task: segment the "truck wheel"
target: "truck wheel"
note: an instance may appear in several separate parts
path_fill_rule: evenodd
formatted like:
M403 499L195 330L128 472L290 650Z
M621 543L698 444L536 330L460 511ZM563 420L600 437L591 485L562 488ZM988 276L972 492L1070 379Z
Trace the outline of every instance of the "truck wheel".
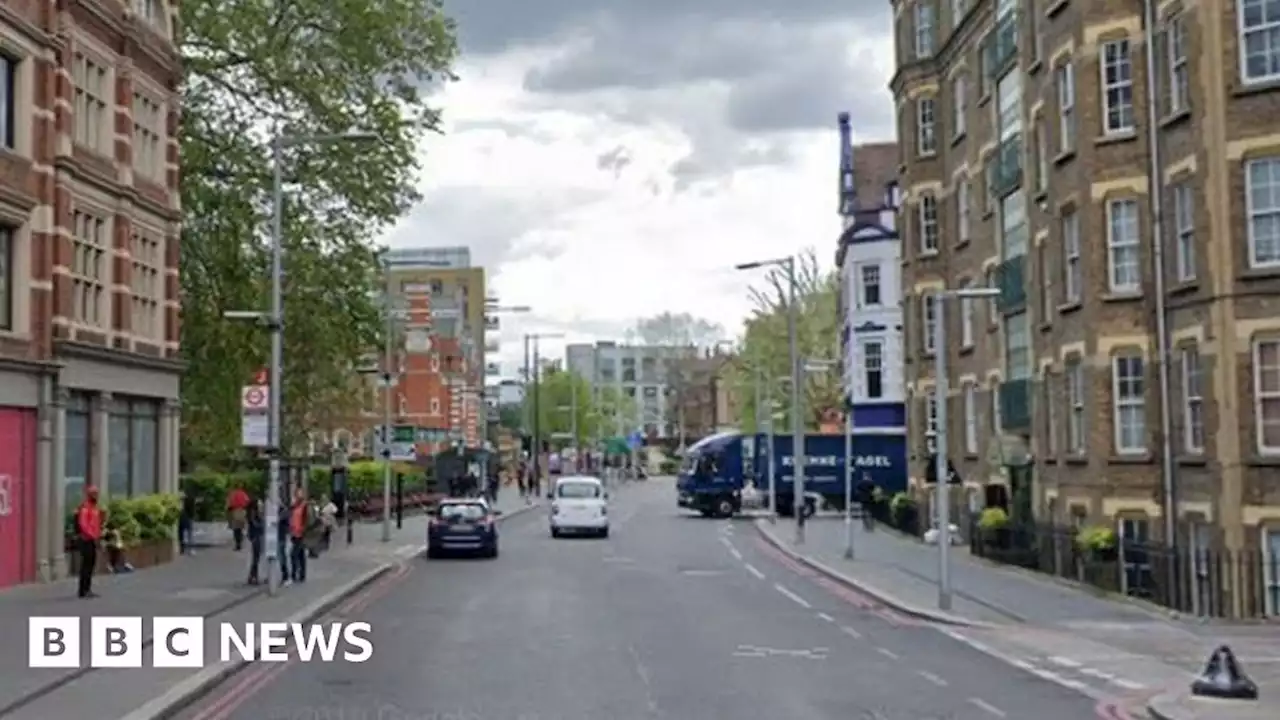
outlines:
M716 510L719 517L732 517L735 511L732 501L726 498L718 501Z

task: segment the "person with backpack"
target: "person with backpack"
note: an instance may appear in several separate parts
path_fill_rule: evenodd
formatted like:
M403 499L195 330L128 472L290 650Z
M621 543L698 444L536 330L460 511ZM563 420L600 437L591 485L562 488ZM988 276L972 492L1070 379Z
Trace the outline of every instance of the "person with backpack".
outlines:
M257 586L260 582L259 567L264 548L265 532L265 521L260 502L255 500L250 502L246 509L246 528L247 538L250 544L251 556L248 575L248 584Z

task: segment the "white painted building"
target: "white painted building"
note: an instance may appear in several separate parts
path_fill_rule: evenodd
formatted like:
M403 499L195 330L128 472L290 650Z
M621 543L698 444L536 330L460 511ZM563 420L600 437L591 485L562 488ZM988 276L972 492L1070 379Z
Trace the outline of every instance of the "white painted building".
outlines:
M610 386L633 401L638 417L623 419L623 431L627 433L637 430L662 438L678 435L677 423L668 407L671 363L687 355L691 349L664 346L631 345L602 341L595 344L571 344L566 347L566 369L587 379L595 392Z
M866 197L866 184L854 181L856 150L850 144L847 116L841 115L841 212L844 222L837 255L841 284L843 386L846 404L852 409L854 429L905 429L905 407L902 290L900 258L901 245L896 225L901 193L895 181L880 187L878 197ZM860 184L864 197L859 197L856 189Z

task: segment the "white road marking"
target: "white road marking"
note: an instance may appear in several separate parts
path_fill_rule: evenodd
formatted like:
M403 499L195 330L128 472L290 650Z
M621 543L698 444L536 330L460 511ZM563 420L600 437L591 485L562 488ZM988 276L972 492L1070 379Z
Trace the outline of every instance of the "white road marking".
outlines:
M1104 680L1110 680L1116 677L1114 674L1109 673L1093 668L1086 667L1079 670L1080 674Z
M820 612L817 613L817 617L828 622L835 622L835 619L831 615L824 613Z
M1040 678L1081 693L1095 700L1102 700L1107 696L1086 683L1076 680L1067 678L1052 672L1041 669L1026 661L995 650L984 644L970 638L955 630L946 629L941 631L946 635L1000 661L1028 672Z
M633 644L628 647L635 671L640 678L645 689L646 700L650 714L655 715L659 715L659 708L652 689L652 684L650 674L647 667L643 662Z
M1111 683L1127 690L1135 691L1144 689L1144 685L1122 678L1113 678L1109 680Z
M809 609L812 607L810 603L784 586L780 584L775 583L774 587L779 592L804 608Z
M729 538L725 537L721 537L720 541L727 549L733 550L734 548L732 542Z
M1052 656L1047 659L1052 663L1067 668L1078 668L1082 667L1082 663L1069 658L1058 656Z
M992 715L1002 718L1007 717L1007 715L1004 711L985 701L979 698L969 698L969 702Z
M731 555L738 561L742 561L743 557L740 551L735 548L730 547L730 551Z
M853 638L858 639L862 638L862 634L850 627L846 626L840 626L841 631Z
M896 660L900 659L900 656L885 648L879 647L875 649L881 654L891 659Z
M919 675L934 684L940 687L945 687L949 684L944 679L934 674L927 671L916 671Z
M765 579L765 575L759 570L754 566L749 563L744 564L745 569L757 578L762 580Z
M406 545L398 548L394 553L395 556L402 558L409 557L420 553L425 550L425 546L419 545Z

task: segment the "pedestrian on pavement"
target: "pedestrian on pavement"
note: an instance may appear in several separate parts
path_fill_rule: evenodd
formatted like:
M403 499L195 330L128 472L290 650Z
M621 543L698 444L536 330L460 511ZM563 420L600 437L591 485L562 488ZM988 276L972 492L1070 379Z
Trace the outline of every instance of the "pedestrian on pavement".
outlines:
M289 545L291 510L285 503L281 502L278 509L277 524L277 535L276 539L277 547L277 555L280 568L282 585L290 582L290 552Z
M517 481L519 494L522 499L527 497L527 485L528 469L525 461L521 460L518 464L516 470Z
M265 524L261 503L255 500L250 502L246 510L246 531L250 545L251 557L248 574L248 584L257 586L260 582L259 567L264 548Z
M196 501L194 489L188 483L184 489L178 529L180 554L186 555L193 553L193 527L196 509Z
M226 511L227 513L228 525L232 531L235 551L241 551L243 544L246 521L247 508L250 502L249 494L242 487L236 487L228 494Z
M327 551L331 546L332 529L336 526L338 509L332 500L326 497L322 497L319 511L322 528L322 547Z
M103 522L103 514L98 502L99 496L97 486L87 485L84 492L84 498L76 512L77 548L79 555L78 582L78 594L80 598L97 597L92 590L92 580L96 564L97 548L102 536Z
M291 577L292 582L297 583L306 582L306 565L309 552L306 541L306 536L310 522L310 507L303 489L297 488L294 495L294 502L289 514L289 523L288 528L291 541L290 563L292 572Z

